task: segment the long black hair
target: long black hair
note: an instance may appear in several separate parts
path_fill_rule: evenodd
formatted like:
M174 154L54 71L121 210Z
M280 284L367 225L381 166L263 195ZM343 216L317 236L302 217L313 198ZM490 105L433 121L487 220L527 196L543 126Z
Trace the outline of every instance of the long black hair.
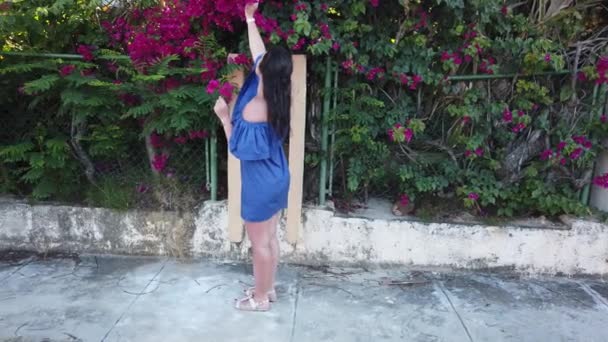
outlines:
M291 76L293 69L292 57L290 52L286 49L282 47L273 47L264 56L259 66L263 81L263 91L264 97L267 103L268 113L268 120L278 136L282 139L286 139L290 131L291 83Z

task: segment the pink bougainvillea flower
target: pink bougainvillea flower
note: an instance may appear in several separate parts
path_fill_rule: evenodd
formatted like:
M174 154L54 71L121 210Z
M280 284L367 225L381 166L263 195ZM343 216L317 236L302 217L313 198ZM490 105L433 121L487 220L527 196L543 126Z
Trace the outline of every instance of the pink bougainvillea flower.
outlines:
M419 17L418 20L418 21L414 26L414 30L417 30L424 27L427 27L428 23L428 13L422 10L419 10L417 13Z
M606 123L608 122L608 116L606 114L602 114L600 117L600 122L605 124Z
M518 115L519 117L523 117L525 114L525 112L521 110L518 110Z
M198 139L204 139L208 137L209 135L208 131L202 130L194 131L194 130L189 132L189 135L188 135L191 140Z
M85 77L92 76L94 75L95 71L94 69L85 69L80 71L80 74Z
M554 154L553 150L551 149L546 149L548 150L544 150L540 155L540 160L544 161L552 158Z
M603 56L601 57L600 57L596 65L596 69L598 76L596 80L596 84L608 84L608 56Z
M345 61L341 64L344 69L350 69L352 68L354 64L353 60L349 60L351 59Z
M567 164L567 159L564 157L563 156L560 160L560 164L563 166Z
M136 95L129 93L125 93L127 94L120 94L119 97L122 102L126 105L130 107L135 106L140 104L140 98Z
M116 73L118 70L118 66L117 64L113 62L108 62L110 63L106 63L106 67L108 71L112 73Z
M453 57L453 61L455 65L461 65L462 63L462 59L460 55L454 54Z
M572 140L578 144L581 145L586 141L586 138L583 136L578 136L574 135L576 136L572 136Z
M181 145L186 144L188 139L184 136L179 136L181 137L176 137L174 138L174 142Z
M306 42L306 38L302 37L297 42L292 48L295 50L300 50L305 46Z
M535 103L534 105L533 103L532 110L533 111L537 111L540 107L539 105Z
M413 130L410 128L406 128L404 132L405 139L408 144L412 139L414 135L414 134Z
M160 154L159 156L158 154L154 156L152 163L153 169L159 172L163 171L167 165L168 159L168 155L164 154Z
M366 76L368 80L374 80L378 78L379 79L383 78L384 73L384 69L379 67L376 67L369 70Z
M503 111L503 113L502 117L504 122L508 123L512 122L513 116L512 117L512 112L507 108L506 107Z
M591 149L593 145L591 141L587 140L582 144L585 149Z
M509 11L508 6L504 5L501 7L501 11L502 15L506 16L506 14L507 16Z
M474 192L470 192L467 197L471 200L476 201L479 199L479 194L478 194Z
M477 147L479 148L475 149L475 153L478 157L482 157L484 153L484 149L481 147Z
M570 155L570 158L573 160L575 160L579 158L582 154L583 153L583 149L579 147L580 148L576 148Z
M471 157L473 154L474 153L470 150L465 150L464 155L467 158Z
M220 81L218 80L211 80L208 84L208 85L206 90L208 94L213 94L220 86Z
M59 74L63 77L65 77L69 75L74 71L76 67L75 66L70 64L71 65L66 65L61 67L59 70Z
M581 71L580 70L577 74L577 77L578 81L583 82L587 81L587 77L585 73Z
M544 61L547 62L547 63L551 61L551 54L547 53L544 57Z
M512 129L512 130L514 133L518 133L522 131L526 128L526 125L523 123L517 123Z
M181 84L179 80L175 78L169 78L165 80L164 85L166 90L169 91L170 91L179 87Z
M469 55L465 55L464 58L465 62L469 63L470 62L472 61L472 57Z
M243 54L239 54L234 57L229 59L229 63L231 64L242 65L249 65L251 61L250 62L250 58L247 55Z
M563 141L562 141L558 143L557 147L557 151L560 152L566 147L567 143Z
M388 129L387 134L388 136L390 141L393 142L395 141L394 137L394 133L393 129Z
M406 206L409 205L410 201L410 199L408 195L406 194L402 194L400 197L400 203L402 206Z
M136 187L136 191L139 193L146 193L149 189L149 187L147 185L143 184L138 184Z
M450 60L451 56L451 54L446 51L443 51L440 58L441 62L445 62L449 60Z
M331 40L332 38L332 36L330 32L329 25L326 23L321 23L319 26L322 34L325 39Z
M462 124L465 125L470 123L471 121L471 117L466 115L462 117Z
M423 82L423 79L421 75L413 75L411 81L412 79L412 82L410 86L409 85L410 90L416 90L419 84Z
M608 189L608 173L605 173L605 174L595 177L593 181L593 184L600 187L605 188L603 189Z
M340 44L338 42L334 42L332 45L332 49L335 51L339 51L340 49Z
M77 49L77 53L83 56L83 59L86 61L92 61L94 58L94 56L92 52L92 48L90 46L86 45L79 45Z
M378 7L379 5L379 0L370 0L370 2L373 8L374 7Z
M219 90L220 95L228 102L230 101L233 95L234 87L230 82L225 82Z
M163 147L164 146L161 135L155 132L154 132L150 134L150 143L153 147L158 149Z

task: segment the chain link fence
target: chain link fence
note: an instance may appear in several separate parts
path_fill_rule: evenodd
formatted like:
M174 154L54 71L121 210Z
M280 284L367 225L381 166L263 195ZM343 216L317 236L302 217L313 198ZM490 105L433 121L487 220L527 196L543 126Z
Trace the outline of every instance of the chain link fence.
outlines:
M155 133L145 136L135 124L103 126L92 124L86 126L83 131L75 132L71 119L38 113L27 116L15 117L6 106L0 113L0 193L41 200L52 200L119 209L137 208L155 210L189 210L211 196L211 144L215 143L207 131L191 131L179 136L160 135ZM56 142L63 150L54 148ZM119 144L111 139L120 139Z

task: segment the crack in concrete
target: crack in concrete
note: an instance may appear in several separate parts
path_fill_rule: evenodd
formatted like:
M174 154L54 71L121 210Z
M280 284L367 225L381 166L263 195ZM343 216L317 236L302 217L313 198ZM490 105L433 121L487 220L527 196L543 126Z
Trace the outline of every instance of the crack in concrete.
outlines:
M227 285L225 284L218 284L220 285L216 285L212 287L205 291L205 294L207 294L213 290L221 287Z
M140 296L144 295L146 290L151 284L160 274L164 269L169 259L165 259L162 265L155 275L146 285L143 290L141 294L136 294L132 301L122 313L112 326L102 338L101 342L107 341L106 340L110 334L117 325L124 317L126 314L136 302Z
M0 283L4 281L9 279L12 276L17 273L20 273L21 275L20 271L25 267L34 261L33 258L31 258L25 262L21 265L15 270L4 278L0 279Z
M548 291L577 302L586 307L591 307L593 306L588 304L590 303L587 303L575 297L562 292L557 290L552 289L541 284L539 284L535 282L531 282L532 285L537 286Z
M29 324L29 322L25 322L27 323L24 323L18 327L16 329L14 332L14 336L16 337L20 337L20 335L18 334L21 329Z
M81 341L83 340L74 335L69 333L64 332L63 334L69 337L71 340L80 342Z
M456 315L459 320L469 339L469 341L474 342L474 341L469 331L469 330L460 314L456 309L451 299L448 294L449 291L446 289L441 281L437 281L437 286L441 291L449 303L452 309Z
M299 302L300 292L300 277L299 272L296 277L296 290L292 320L292 325L290 337L290 342L293 342L295 337L297 322L297 314Z
M352 297L350 298L356 298L356 296L351 292L338 286L326 284L314 283L307 283L306 285L319 287L330 288L342 291L342 292L346 293Z
M604 310L608 311L608 300L588 285L587 284L577 280L577 284L588 294L602 307L604 308Z

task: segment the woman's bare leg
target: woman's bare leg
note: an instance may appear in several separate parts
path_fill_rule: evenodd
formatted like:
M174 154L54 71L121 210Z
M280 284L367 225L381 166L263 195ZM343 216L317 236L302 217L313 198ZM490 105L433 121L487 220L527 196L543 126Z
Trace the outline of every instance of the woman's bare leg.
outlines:
M274 263L271 246L271 237L272 225L274 221L274 217L266 221L260 222L248 222L245 224L248 236L251 242L253 254L253 269L255 284L254 296L255 300L259 302L268 300L268 293L272 288Z
M278 226L280 221L281 214L280 212L273 216L270 235L270 244L271 252L273 260L272 285L272 289L274 289L276 280L276 275L279 263L280 257L280 247L278 238L277 233Z

